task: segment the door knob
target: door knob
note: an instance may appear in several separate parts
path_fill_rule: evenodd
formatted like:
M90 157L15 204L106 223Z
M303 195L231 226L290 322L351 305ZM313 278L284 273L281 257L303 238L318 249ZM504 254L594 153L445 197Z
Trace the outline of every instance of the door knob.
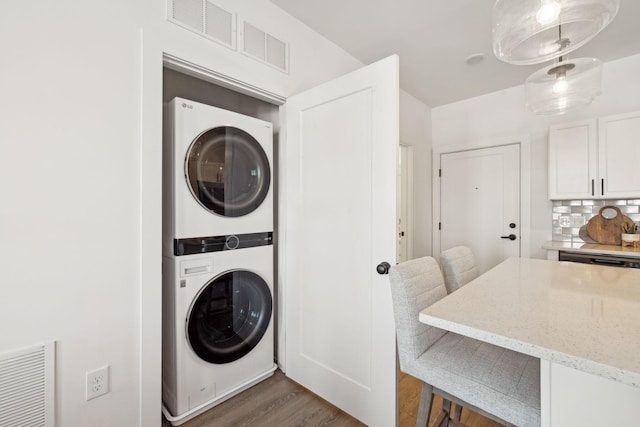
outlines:
M381 262L376 268L377 272L381 275L388 274L389 268L390 268L390 264L387 262Z
M517 236L515 234L511 234L507 236L501 236L502 239L508 239L514 241L512 240L516 240Z

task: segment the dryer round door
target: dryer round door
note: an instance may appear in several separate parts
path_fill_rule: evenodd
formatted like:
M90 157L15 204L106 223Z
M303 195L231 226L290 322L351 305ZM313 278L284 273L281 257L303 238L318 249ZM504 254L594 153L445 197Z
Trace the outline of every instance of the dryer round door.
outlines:
M224 273L208 282L202 289L192 304L187 317L187 335L190 346L200 358L210 363L221 364L232 362L243 357L258 345L268 328L272 312L272 295L266 282L257 274L244 270L236 270Z
M258 208L265 198L269 190L271 177L269 161L265 151L257 140L245 131L231 126L222 126L205 131L194 140L187 151L185 162L185 173L188 185L193 196L203 208L213 213L227 217L236 217L248 214Z

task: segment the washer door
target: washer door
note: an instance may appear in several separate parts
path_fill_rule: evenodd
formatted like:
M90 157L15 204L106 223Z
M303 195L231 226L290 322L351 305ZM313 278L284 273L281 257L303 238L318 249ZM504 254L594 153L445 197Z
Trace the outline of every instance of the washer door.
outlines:
M246 215L258 208L268 193L271 178L268 158L258 141L246 132L235 127L223 126L208 130L199 135L190 146L185 159L185 174L191 192L200 205L209 211L227 217L236 217Z
M263 337L269 325L272 312L272 295L266 282L257 274L243 270L225 272L207 283L193 302L187 318L187 335L190 346L199 357L208 362L218 364L228 363L239 359L251 351Z

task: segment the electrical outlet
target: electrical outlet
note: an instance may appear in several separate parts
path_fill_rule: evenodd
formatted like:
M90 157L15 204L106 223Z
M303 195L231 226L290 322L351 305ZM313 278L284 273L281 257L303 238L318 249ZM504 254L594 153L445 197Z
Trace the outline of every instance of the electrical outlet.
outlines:
M86 401L90 400L110 392L110 381L109 374L110 366L106 366L86 373Z

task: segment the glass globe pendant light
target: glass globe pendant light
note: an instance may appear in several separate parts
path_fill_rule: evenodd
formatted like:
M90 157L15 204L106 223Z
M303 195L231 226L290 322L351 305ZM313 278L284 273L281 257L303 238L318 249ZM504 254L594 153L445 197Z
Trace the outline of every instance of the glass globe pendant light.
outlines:
M589 104L596 97L601 94L602 62L594 58L582 58L564 61L561 56L558 61L533 73L525 82L525 93L527 107L536 114L545 115L563 114Z
M618 12L620 0L495 0L492 17L493 48L495 56L502 61L519 65L528 65L548 61L575 50L589 41L612 21ZM562 30L562 38L557 37L560 26Z

